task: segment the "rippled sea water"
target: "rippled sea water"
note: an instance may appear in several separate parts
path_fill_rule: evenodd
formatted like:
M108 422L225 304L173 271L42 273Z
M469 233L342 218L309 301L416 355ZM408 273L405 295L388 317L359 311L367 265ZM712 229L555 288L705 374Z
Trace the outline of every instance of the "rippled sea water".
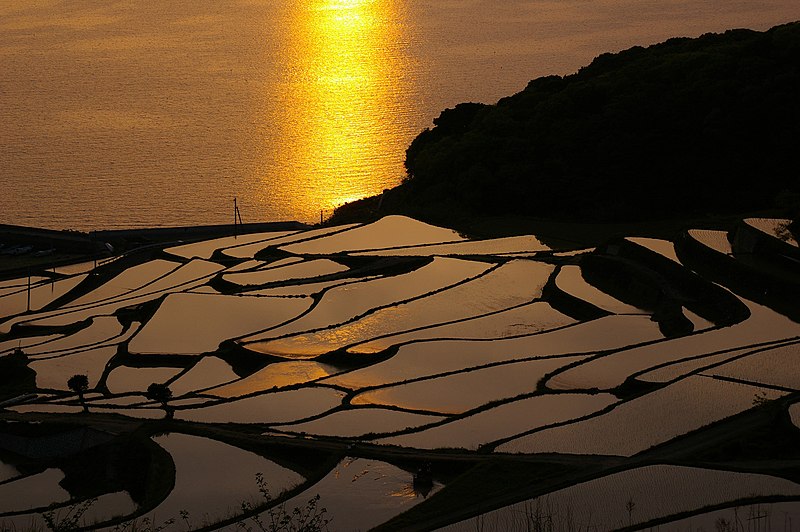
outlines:
M463 101L491 102L522 89L528 80L542 75L572 73L600 53L659 42L671 36L693 36L738 27L761 29L800 18L800 4L795 0L754 1L668 0L319 0L194 0L190 2L111 2L104 0L3 0L0 11L0 223L75 229L225 223L233 219L233 197L237 197L244 222L293 219L310 222L342 202L372 194L399 183L404 173L402 162L407 144L445 108Z

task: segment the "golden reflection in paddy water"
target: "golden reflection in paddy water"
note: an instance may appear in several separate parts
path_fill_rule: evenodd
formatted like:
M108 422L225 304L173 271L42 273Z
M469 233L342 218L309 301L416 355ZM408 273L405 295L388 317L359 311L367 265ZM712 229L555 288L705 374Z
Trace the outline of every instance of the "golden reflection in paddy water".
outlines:
M285 106L295 115L282 121L281 146L287 153L277 159L292 162L281 169L281 181L291 184L292 192L288 198L293 212L316 213L382 190L387 181L399 181L398 169L402 152L396 148L406 142L397 110L402 107L409 91L408 80L404 78L407 58L397 49L403 46L401 11L396 0L314 0L306 8L296 10L290 22L293 35L286 72L288 78L283 85ZM266 168L265 179L274 179Z

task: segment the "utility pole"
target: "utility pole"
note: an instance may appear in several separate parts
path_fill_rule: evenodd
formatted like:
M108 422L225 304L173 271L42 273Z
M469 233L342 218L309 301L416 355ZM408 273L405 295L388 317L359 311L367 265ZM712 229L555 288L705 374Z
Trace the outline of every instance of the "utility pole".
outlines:
M27 311L29 312L31 309L31 277L30 268L28 268L27 290Z
M240 213L237 203L237 199L238 198L234 197L234 226L235 232L234 237L237 238L238 236L238 231L237 227L242 225L243 225L242 219ZM238 222L238 226L237 225Z

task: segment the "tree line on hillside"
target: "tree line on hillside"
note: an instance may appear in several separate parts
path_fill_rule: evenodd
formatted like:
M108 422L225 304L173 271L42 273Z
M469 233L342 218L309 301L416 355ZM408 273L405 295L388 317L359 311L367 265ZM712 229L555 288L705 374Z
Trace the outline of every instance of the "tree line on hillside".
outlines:
M800 23L791 23L763 32L736 30L694 38L677 38L645 48L635 47L616 54L605 53L573 75L535 78L523 91L491 105L467 103L446 110L409 145L406 154L407 177L400 187L384 195L385 209L431 219L451 215L487 215L508 214L605 221L717 213L732 213L784 204L800 206L800 158L796 155L800 134Z

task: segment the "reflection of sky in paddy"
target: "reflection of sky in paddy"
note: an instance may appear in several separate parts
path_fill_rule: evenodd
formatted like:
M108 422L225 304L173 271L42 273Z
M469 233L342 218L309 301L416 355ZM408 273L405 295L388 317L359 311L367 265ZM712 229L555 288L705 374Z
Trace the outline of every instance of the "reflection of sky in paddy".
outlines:
M751 314L749 318L732 326L706 331L699 334L666 340L650 345L624 350L579 366L558 375L553 380L553 385L561 389L568 389L597 387L601 389L610 389L622 384L629 375L660 364L702 354L788 338L800 335L800 325L766 307L741 299L750 309Z
M481 314L500 310L531 301L541 295L541 290L553 268L549 265L527 261L512 261L468 282L404 304L381 309L354 322L335 328L260 344L258 349L268 353L285 355L293 353L322 354L349 345L385 335L438 323L464 319Z
M7 484L0 485L0 512L10 512L45 507L52 503L64 502L69 500L69 493L58 484L65 476L61 469L49 468L40 473L22 478Z
M248 348L258 351L262 350L260 344L250 342L342 323L377 307L394 304L399 301L424 295L428 293L460 282L470 277L479 275L491 267L486 264L456 259L436 258L429 264L409 273L365 282L348 284L326 291L320 303L308 314L286 325L263 334L250 337L244 339ZM301 352L293 352L294 355L305 354Z
M751 408L756 394L763 394L768 399L774 399L786 394L778 391L735 383L725 382L702 376L692 376L628 402L622 403L614 409L603 415L568 425L549 429L513 440L499 447L498 451L531 453L544 452L558 452L576 454L596 454L630 456L681 435Z
M84 373L90 378L89 413L161 420L167 413L142 394L152 382L169 383L174 396L170 403L179 422L252 424L247 430L273 442L297 438L301 446L329 437L368 441L420 449L476 449L485 444L497 444L499 452L590 454L630 456L749 409L754 403L786 395L774 387L800 388L800 374L794 371L800 325L768 307L744 300L752 315L741 323L719 329L690 311L685 313L697 326L693 335L665 338L651 317L599 291L582 278L580 257L545 257L522 260L496 256L418 259L359 256L289 256L276 248L267 262L251 259L192 260L183 265L158 259L126 270L64 306L3 323L67 324L91 316L91 325L63 336L50 330L20 329L43 336L3 338L0 351L24 342L38 388L30 403L9 407L15 413L81 414L77 395L65 388L70 373ZM407 471L362 459L348 459L303 495L324 491L322 503L336 519L335 529L365 528L382 523L420 500ZM393 216L382 223L282 236L274 239L297 251L339 253L343 246L387 245L408 239L453 238L453 232ZM569 317L570 307L544 288L548 279L577 298L619 314L583 321ZM218 280L287 284L241 295L182 293L192 290L241 290ZM667 384L630 399L615 388L630 378ZM257 351L307 358L345 346L352 350L317 360L274 359ZM673 243L635 237L630 240L670 256ZM340 280L305 284L301 281L334 272L344 273ZM175 502L192 491L183 479L170 496ZM228 248L229 253L260 250L265 241ZM472 242L428 246L428 251L469 247ZM509 249L507 242L476 242L480 246ZM248 351L223 341L245 337ZM354 268L351 275L376 274L371 277L347 277L342 263ZM197 475L209 475L206 464L197 464ZM401 227L420 234L390 234ZM15 475L16 469L5 467L0 475ZM235 489L251 484L243 475ZM196 249L218 249L218 241ZM237 431L244 428L228 424L223 430ZM354 501L366 511L352 512ZM104 381L109 389L91 387ZM123 322L134 324L123 333Z
M633 306L623 303L612 296L602 291L585 281L582 275L580 267L576 265L566 265L561 268L556 278L556 286L568 294L590 303L602 309L612 313L622 314L629 313L637 314L644 313L644 311Z
M297 433L305 432L310 434L330 436L349 437L360 437L370 433L393 433L407 428L421 426L440 421L444 418L440 416L412 413L380 408L357 408L334 412L318 419L293 425L284 425L277 427L279 430Z
M393 406L413 410L425 410L453 414L459 414L497 400L512 398L518 395L534 392L540 379L553 370L583 359L585 357L562 357L506 364L420 381L372 390L356 395L351 402L355 405L363 405L367 404Z
M73 334L51 342L37 346L30 347L25 350L26 354L40 358L49 355L56 355L63 352L109 340L121 334L123 330L123 327L115 316L99 316L94 318L89 326Z
M707 370L702 373L706 375L720 376L749 382L782 387L796 390L800 390L800 364L797 363L800 358L800 344L796 344L761 351Z
M188 259L197 258L209 260L215 251L221 249L233 246L241 246L258 242L261 247L265 247L278 238L292 234L294 232L267 232L265 233L260 233L240 235L224 237L212 240L204 240L199 242L181 245L165 249L164 251L170 254Z
M377 443L425 449L460 448L476 451L480 445L516 435L534 429L579 418L596 412L618 401L616 397L610 394L550 394L531 397L507 403L442 425L417 432L380 439Z
M283 246L284 251L297 254L332 254L360 250L377 249L408 245L418 245L428 243L436 243L465 240L454 230L434 226L405 217L399 216L387 216L370 224L356 227L343 232L305 242Z
M332 518L331 527L336 530L367 530L382 523L425 500L425 496L414 491L412 483L413 477L411 473L387 463L363 458L346 458L335 467L328 475L305 491L287 502L286 507L304 506L307 501L316 494L320 494L320 505L326 508ZM436 481L427 497L431 497L443 487Z
M309 308L313 302L308 298L290 298L282 299L203 294L191 294L182 293L168 295L156 313L130 342L129 349L131 353L165 354L199 354L216 350L224 340L277 326L296 317Z
M453 255L487 255L521 253L534 253L551 249L542 243L534 236L519 236L477 241L469 241L444 244L437 244L408 247L377 251L356 252L351 254L358 256L425 256L440 255L444 256Z
M241 244L223 249L224 256L237 258L253 258L257 252L269 246L277 246L302 241L319 238L329 234L344 231L359 224L349 224L347 225L321 228L304 231L273 239L267 242L261 242L250 244Z
M255 479L255 473L262 473L274 497L304 481L302 476L259 455L215 440L173 432L165 435L155 437L154 441L170 454L175 464L175 487L163 502L147 514L158 518L154 522L159 523L169 518L177 518L182 510L188 511L191 521L196 524L211 522L240 513L242 501L258 501L260 496Z
M176 380L170 383L170 389L176 397L215 386L235 380L239 378L228 363L214 356L206 356L201 359L186 373L182 375Z
M344 396L342 392L328 388L313 388L309 387L296 390L278 391L211 405L203 408L177 410L174 418L207 423L287 423L321 414L340 405Z
M325 382L352 388L358 388L392 383L497 362L575 353L593 353L600 350L620 348L633 344L662 338L657 325L646 316L609 316L557 330L514 338L505 338L497 340L432 340L404 345L390 359L330 379Z
M28 299L30 295L30 310L39 310L71 290L87 277L83 274L49 283L41 284L28 291L18 291L0 298L0 319L28 311ZM12 319L0 325L0 333L9 332L11 325L17 321Z
M688 231L688 236L693 239L709 248L726 255L731 255L733 251L730 241L728 240L726 231L710 230L704 230L692 229Z
M327 259L305 261L298 264L292 264L276 268L263 269L250 272L246 272L223 275L223 280L242 286L265 284L275 282L317 277L348 271L348 267Z
M262 369L246 377L231 383L208 390L204 393L210 395L228 398L236 397L268 390L274 387L280 388L309 382L323 378L338 372L337 367L313 361L286 361L273 363Z
M134 290L145 286L159 278L177 269L181 263L157 259L128 268L89 293L70 302L65 308L91 304L121 296Z
M794 482L773 476L669 465L654 465L623 471L558 490L540 498L521 502L487 514L481 523L490 530L520 530L519 526L524 526L525 511L538 508L555 516L553 523L558 530L614 530L659 518L700 509L704 507L759 495L775 494L798 496L800 489ZM655 528L673 531L700 530L720 530L721 523L693 517L677 523L660 524ZM748 530L780 530L777 522L784 523L783 516L775 521L776 528L767 528L765 520L746 521L751 505L747 505L738 512L738 524L753 525ZM475 531L476 520L472 519L442 528L444 532ZM633 502L632 512L625 511L629 501ZM708 524L708 528L699 528L703 524Z
M349 353L375 353L392 346L414 341L415 342L438 338L459 339L497 339L541 332L551 329L576 323L575 320L555 310L546 302L541 301L499 312L454 323L440 325L385 337L372 339L348 348Z
M64 310L60 309L24 317L26 322L30 321L31 325L54 326L60 326L78 322L99 315L110 315L120 309L154 300L163 294L186 290L202 285L215 273L223 269L221 265L211 262L195 259L163 277L146 286L127 293L119 297L107 300L97 305L85 305ZM5 327L18 320L12 320L0 327L0 332Z
M96 386L107 364L117 352L117 345L107 347L103 347L56 358L34 361L28 366L36 372L36 386L41 389L47 389L68 390L67 381L72 375L81 374L87 375L90 387Z

